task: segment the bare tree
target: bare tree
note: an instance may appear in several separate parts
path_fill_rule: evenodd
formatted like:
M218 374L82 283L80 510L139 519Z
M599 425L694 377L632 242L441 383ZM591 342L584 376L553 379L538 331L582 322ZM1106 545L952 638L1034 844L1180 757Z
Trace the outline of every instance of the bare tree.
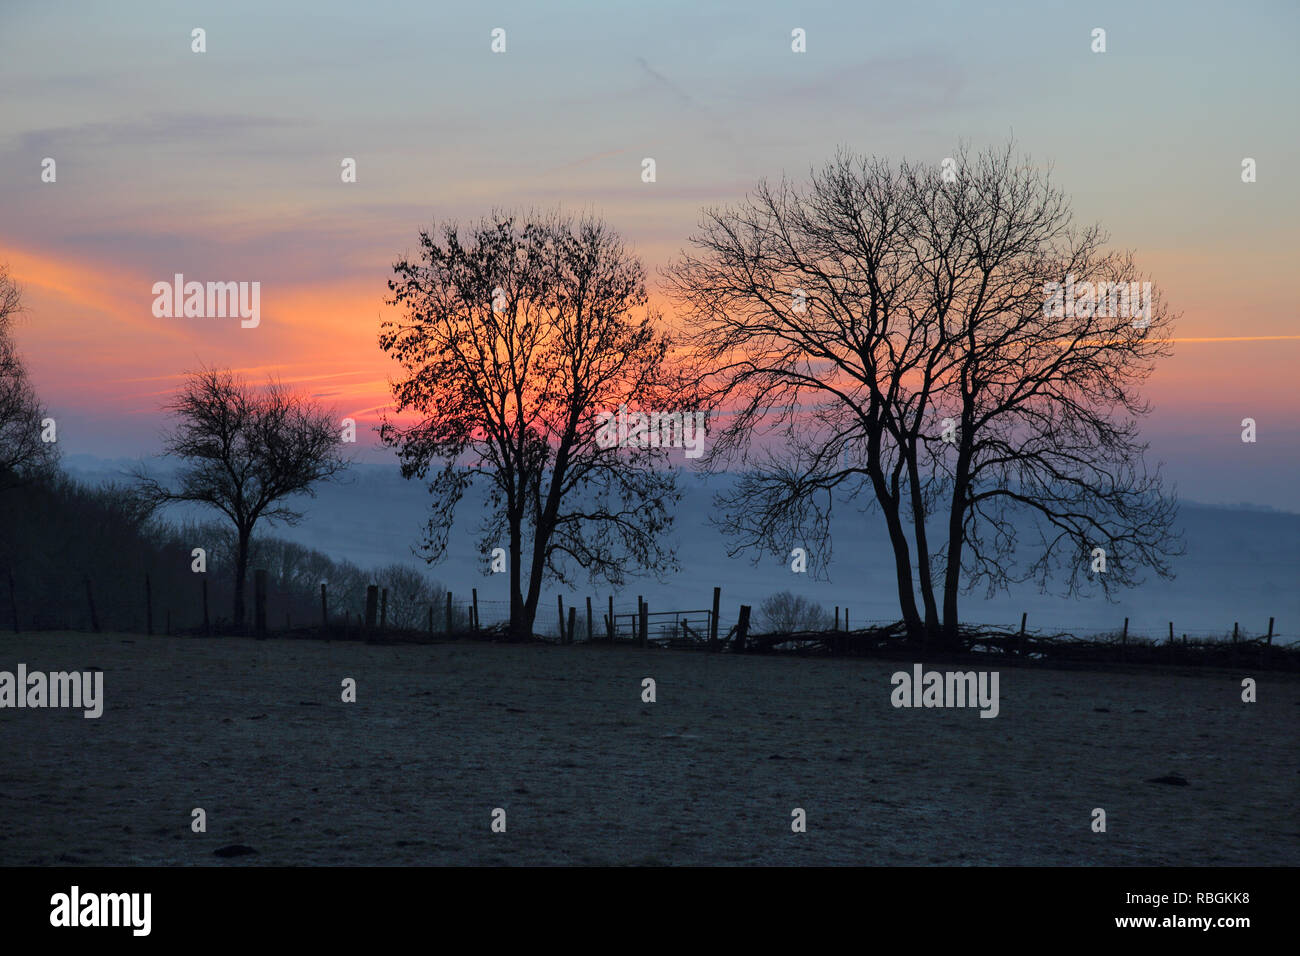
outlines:
M617 585L633 564L660 573L676 564L665 536L671 525L670 505L680 498L663 447L620 447L606 440L601 428L621 405L679 413L688 398L668 374L669 337L659 331L649 306L642 267L603 222L548 216L518 222L513 215L494 213L466 234L454 223L445 226L439 239L421 230L421 258L396 262L392 304L405 308L404 319L383 323L379 344L404 367L407 377L393 384L397 418L383 423L382 440L398 449L404 477L426 479L434 502L424 545L428 562L441 559L459 499L475 480L487 484L489 506L480 546L485 556L498 546L507 551L512 633L523 636L532 632L544 574L571 584L574 565Z
M830 629L832 616L824 607L801 595L786 590L772 595L765 599L759 607L759 626L767 633L779 634Z
M174 490L142 472L137 475L143 492L156 505L179 501L204 503L220 511L233 523L236 539L234 578L234 624L241 629L245 620L245 585L251 535L260 519L294 524L303 517L286 500L298 494L314 495L314 485L335 475L349 464L340 451L340 429L335 417L315 403L273 381L261 390L252 387L228 370L204 369L190 374L177 397L164 408L176 414L179 424L164 440L165 452L186 462L177 475L178 486Z
M10 275L7 265L0 265L0 488L15 486L39 477L49 477L57 461L56 444L42 440L42 422L46 415L32 386L11 334L14 319L24 311L20 288Z
M740 461L751 469L723 504L722 524L746 547L786 554L793 541L813 541L822 567L829 558L832 494L860 495L882 511L894 556L902 615L910 636L956 642L958 588L984 579L992 589L1032 575L1046 588L1050 572L1067 566L1070 593L1090 577L1104 589L1135 582L1142 566L1166 576L1179 544L1170 530L1175 509L1158 476L1144 469L1136 422L1146 410L1135 390L1165 352L1171 317L1156 292L1145 297L1130 254L1107 252L1099 229L1072 229L1067 201L1046 176L1006 148L972 158L960 150L951 176L936 167L840 155L813 176L809 188L762 186L739 208L707 212L695 249L670 270L669 279L691 316L700 360L711 364L710 395L739 409L713 447L710 467ZM1051 283L1093 289L1092 308L1053 308ZM1017 577L1017 529L1027 520L1039 530L1038 552ZM1098 547L1108 552L1107 572L1094 574L1081 559ZM785 441L777 451L754 440L774 434Z
M926 357L934 369L930 402L955 428L933 428L908 446L910 457L927 460L945 499L937 512L945 522L942 642L957 643L958 593L964 572L968 588L984 580L991 592L1011 582L1033 578L1043 589L1060 572L1069 596L1091 583L1106 592L1140 583L1143 568L1171 577L1170 559L1183 551L1172 529L1177 507L1156 469L1148 470L1137 424L1150 409L1137 392L1159 358L1170 354L1168 336L1174 320L1154 283L1138 272L1131 253L1107 249L1108 237L1096 227L1072 229L1068 202L1047 176L1007 148L971 155L958 150L954 183L945 183L939 168L909 167L907 188L916 201L920 226L918 266L933 293L924 314L939 333ZM1019 537L1029 529L1029 560L1020 563Z

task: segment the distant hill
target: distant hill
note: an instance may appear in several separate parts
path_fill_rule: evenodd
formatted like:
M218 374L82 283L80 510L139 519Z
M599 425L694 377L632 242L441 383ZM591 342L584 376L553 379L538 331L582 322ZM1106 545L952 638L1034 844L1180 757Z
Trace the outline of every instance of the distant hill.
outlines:
M1249 633L1264 633L1271 615L1289 644L1300 627L1300 515L1258 506L1214 506L1182 502L1179 525L1185 534L1188 553L1177 562L1175 581L1149 580L1111 605L1103 597L1066 601L1025 584L986 600L982 590L961 596L964 620L1018 626L1021 612L1028 611L1030 627L1083 634L1118 629L1129 616L1131 634L1165 635L1171 619L1177 633L1202 636L1230 633L1235 620ZM643 595L654 610L706 608L714 586L722 587L724 627L731 625L742 602L756 607L768 594L789 589L823 605L848 607L851 624L898 619L892 558L880 519L848 502L836 503L829 581L790 572L788 561L764 555L756 567L749 556L727 557L728 540L709 523L714 492L734 480L726 475L707 478L683 472L683 496L673 525L682 570L662 583L651 578L631 579L614 598L619 612L635 609L637 595ZM307 517L298 527L269 526L262 530L366 567L413 561L428 514L428 498L421 483L402 480L395 466L355 465L339 483L321 486L316 499L298 499ZM478 553L480 496L472 493L461 503L447 555L428 571L461 598L477 587L485 623L507 614L506 575L483 575L488 560ZM85 481L118 480L135 462L77 455L64 460L67 471ZM544 588L537 629L552 630L557 592L570 601L592 597L596 607L605 608L609 586L584 584L575 591ZM174 509L172 518L211 517L200 509Z

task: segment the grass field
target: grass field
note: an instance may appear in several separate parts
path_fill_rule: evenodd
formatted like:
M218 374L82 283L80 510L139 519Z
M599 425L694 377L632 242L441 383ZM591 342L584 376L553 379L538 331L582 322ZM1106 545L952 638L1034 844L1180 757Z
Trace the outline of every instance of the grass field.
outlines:
M183 865L392 864L1289 865L1299 865L1300 679L1281 674L1101 672L1000 668L1000 716L982 720L975 709L894 709L889 675L910 665L884 661L719 655L619 648L462 644L395 646L272 640L167 638L116 634L26 633L0 635L0 670L104 670L105 706L99 720L66 710L0 709L0 864L179 864ZM257 854L224 860L212 852L231 843L252 846ZM1240 682L1247 675L1259 679L1258 703L1242 703ZM807 833L791 833L791 810L806 810ZM207 833L191 832L192 809L206 810ZM357 702L341 702L341 681L356 679ZM1145 782L1171 772L1187 779L1187 787ZM492 810L506 810L506 833L491 833ZM657 702L641 702L644 677L656 680ZM1092 810L1106 810L1107 832L1092 832Z

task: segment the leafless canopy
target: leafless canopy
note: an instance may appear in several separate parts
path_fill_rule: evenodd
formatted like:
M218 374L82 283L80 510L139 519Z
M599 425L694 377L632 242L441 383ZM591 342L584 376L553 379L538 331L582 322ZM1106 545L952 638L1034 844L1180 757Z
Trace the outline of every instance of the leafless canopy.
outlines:
M12 278L6 266L0 264L0 489L49 475L57 460L56 444L42 440L42 423L45 413L31 385L25 368L12 337L12 326L15 319L23 310L20 288Z
M231 520L237 536L234 617L237 628L245 622L244 590L250 537L259 519L296 523L302 516L288 501L297 494L314 495L314 485L339 473L348 463L340 450L340 422L317 404L274 381L258 390L226 370L203 369L190 374L177 396L164 407L178 418L175 428L165 437L164 452L184 461L174 489L142 473L138 477L143 493L156 504L179 501L207 503Z
M675 387L665 360L672 345L649 308L642 267L604 222L549 215L524 217L495 213L466 230L451 222L437 235L421 230L419 259L398 261L390 288L405 317L384 324L379 343L402 365L406 376L393 383L397 414L380 429L383 440L398 449L404 476L426 479L434 502L425 544L429 561L442 557L458 500L474 480L487 483L490 507L481 542L485 556L500 545L508 551L512 630L520 635L531 631L544 573L570 582L573 564L617 584L630 564L660 572L675 565L673 552L665 537L678 494L662 448L606 448L598 438L602 413L618 412L619 406L670 411L683 407L685 393Z
M1061 569L1069 593L1091 583L1105 590L1138 582L1143 567L1165 576L1180 544L1171 530L1176 508L1156 472L1146 470L1136 424L1148 409L1136 391L1167 347L1172 315L1128 253L1111 251L1098 228L1073 228L1067 200L1042 172L1007 147L973 156L960 149L946 178L942 166L861 158L843 151L804 186L763 184L738 208L708 211L691 249L669 272L669 281L689 315L699 363L711 366L710 399L736 410L712 446L711 467L740 464L747 470L736 491L720 502L737 547L787 553L793 541L818 541L815 557L829 558L832 492L869 500L882 510L894 555L902 615L912 635L956 641L958 590L983 580L992 590L1031 576L1043 586ZM1095 547L1106 552L1106 572L1091 570ZM1018 540L1024 528L1033 528L1032 543Z

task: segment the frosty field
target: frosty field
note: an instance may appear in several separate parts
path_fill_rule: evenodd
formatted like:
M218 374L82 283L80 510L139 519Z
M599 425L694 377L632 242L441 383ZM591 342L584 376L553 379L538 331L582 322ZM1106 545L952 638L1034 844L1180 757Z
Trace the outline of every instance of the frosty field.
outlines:
M1098 864L1300 864L1300 824L1296 809L1300 683L1292 676L1260 675L1259 703L1241 703L1238 675L1089 672L1001 668L1001 708L997 719L980 719L976 710L895 710L888 701L894 662L708 655L658 650L470 644L407 646L45 633L3 636L0 668L104 669L104 714L95 720L69 710L0 709L0 864L524 864ZM252 846L258 854L226 861L212 852L231 843ZM1144 782L1169 772L1187 778L1185 788ZM808 832L791 833L791 810L806 809ZM1107 833L1089 829L1094 807L1107 810ZM207 833L191 833L191 810L206 810ZM345 676L357 680L357 703L340 701ZM641 703L641 680L657 682L657 703ZM490 832L492 810L507 812L506 833Z

